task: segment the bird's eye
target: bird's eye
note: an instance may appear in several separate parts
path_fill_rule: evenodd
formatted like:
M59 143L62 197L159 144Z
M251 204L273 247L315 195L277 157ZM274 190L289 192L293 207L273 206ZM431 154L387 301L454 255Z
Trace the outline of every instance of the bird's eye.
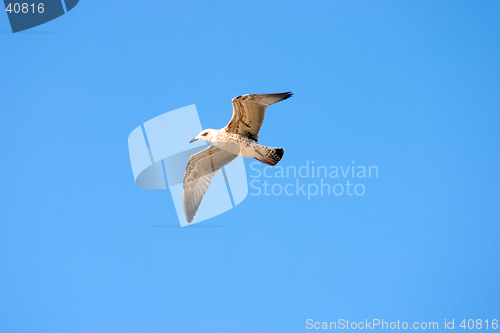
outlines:
M206 132L201 135L204 136L205 136L209 133L207 132Z

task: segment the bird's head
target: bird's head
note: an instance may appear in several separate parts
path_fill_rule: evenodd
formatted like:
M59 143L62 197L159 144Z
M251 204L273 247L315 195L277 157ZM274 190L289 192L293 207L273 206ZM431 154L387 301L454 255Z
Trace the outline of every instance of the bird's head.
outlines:
M215 136L217 131L213 129L206 129L202 131L197 135L197 136L189 141L189 143L199 140L210 142Z

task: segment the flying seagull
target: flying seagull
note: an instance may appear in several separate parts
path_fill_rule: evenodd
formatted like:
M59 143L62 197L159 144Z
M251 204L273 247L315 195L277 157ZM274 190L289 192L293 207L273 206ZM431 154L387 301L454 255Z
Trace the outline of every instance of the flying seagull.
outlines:
M183 181L183 202L186 219L190 224L212 179L219 170L238 156L254 158L266 164L274 166L281 160L284 154L284 149L264 146L258 143L258 134L264 120L266 108L270 105L286 99L292 96L291 92L271 94L247 94L232 99L233 109L233 115L227 126L221 129L205 129L194 138L190 140L190 144L197 140L203 140L212 144L198 153L192 155L188 161Z

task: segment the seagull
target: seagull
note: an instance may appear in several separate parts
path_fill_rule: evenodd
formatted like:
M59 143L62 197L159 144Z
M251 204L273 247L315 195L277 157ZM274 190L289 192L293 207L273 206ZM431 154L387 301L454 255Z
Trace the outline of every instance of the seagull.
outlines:
M270 105L286 99L292 96L291 92L270 94L246 94L232 99L233 109L233 114L229 123L223 129L205 129L188 142L190 143L200 140L210 142L210 146L191 156L187 164L183 182L183 205L187 222L191 223L198 209L204 195L212 179L221 168L239 156L254 158L267 165L274 166L281 160L284 154L284 149L265 146L258 143L258 134L264 120L266 108Z

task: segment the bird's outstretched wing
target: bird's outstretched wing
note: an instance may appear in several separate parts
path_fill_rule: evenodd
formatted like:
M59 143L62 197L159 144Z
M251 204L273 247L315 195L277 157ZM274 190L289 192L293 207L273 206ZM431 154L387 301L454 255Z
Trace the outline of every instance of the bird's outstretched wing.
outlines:
M292 92L283 92L285 93L267 94L249 94L236 97L232 99L233 109L233 117L225 128L229 132L239 134L247 137L256 141L258 140L258 134L264 120L266 108L270 105L286 99L292 96Z
M204 195L212 179L220 169L238 156L211 145L199 152L191 156L188 161L183 181L183 203L186 219L190 224L198 209Z

